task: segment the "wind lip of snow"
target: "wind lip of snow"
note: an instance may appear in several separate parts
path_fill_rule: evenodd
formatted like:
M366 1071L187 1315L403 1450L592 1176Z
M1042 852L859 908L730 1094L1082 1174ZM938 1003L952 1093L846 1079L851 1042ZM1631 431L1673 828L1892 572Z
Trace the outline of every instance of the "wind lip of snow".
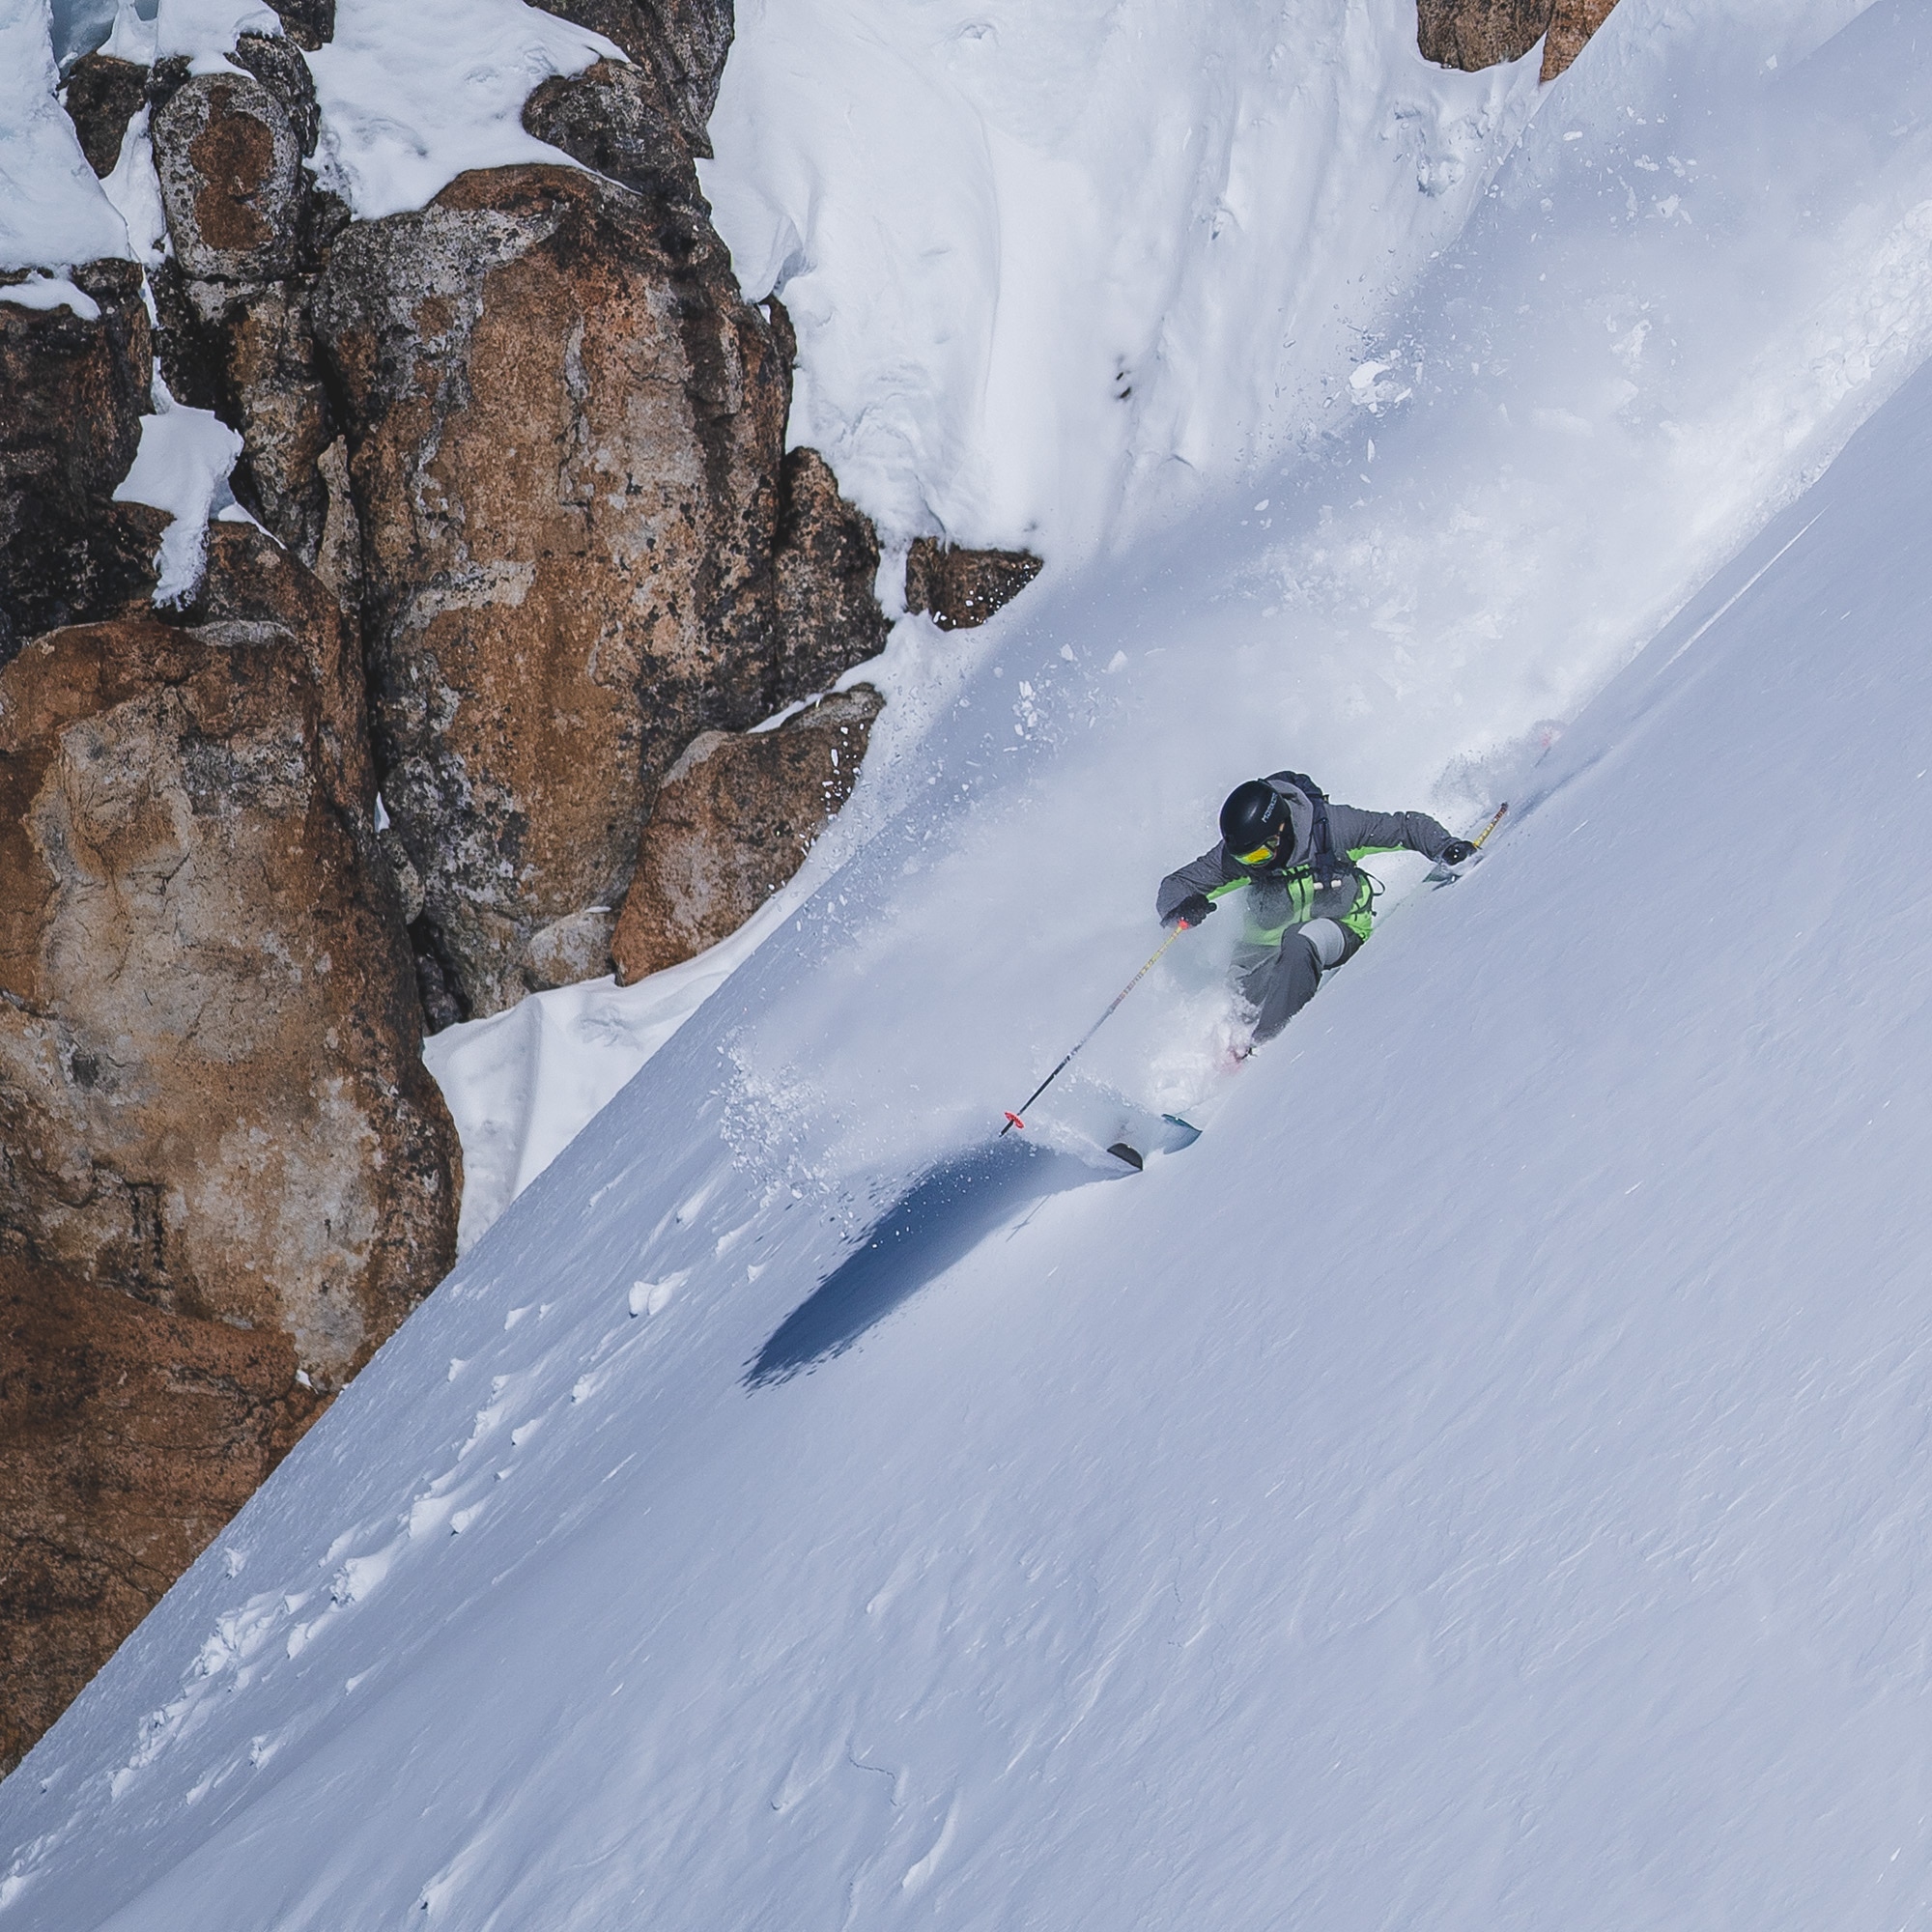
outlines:
M128 259L131 251L126 228L82 154L74 126L57 99L59 79L53 57L50 15L44 4L14 5L0 10L0 271L23 269L62 270L103 258Z
M333 40L306 57L316 83L323 127L315 166L319 178L346 197L356 217L366 220L422 208L463 172L532 162L578 168L578 162L525 131L520 118L530 92L548 76L577 73L601 59L629 64L622 50L601 35L513 0L423 0L403 8L384 0L340 0Z
M200 581L206 558L206 527L213 515L234 503L227 482L243 446L240 436L211 412L176 403L158 370L155 378L156 412L141 418L139 446L132 467L114 493L114 500L143 504L169 512L174 520L163 534L156 560L160 574L152 600L158 607L178 604L192 595Z

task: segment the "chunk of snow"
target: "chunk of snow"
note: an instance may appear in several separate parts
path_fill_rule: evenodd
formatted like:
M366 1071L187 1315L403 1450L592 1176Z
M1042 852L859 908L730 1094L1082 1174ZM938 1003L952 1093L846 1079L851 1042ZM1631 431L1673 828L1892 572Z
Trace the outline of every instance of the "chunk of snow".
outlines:
M144 104L128 122L114 170L101 182L103 191L125 223L131 253L152 270L165 258L168 241L166 223L150 134L151 109Z
M27 308L43 310L66 305L83 320L98 321L101 312L97 301L65 277L37 272L21 282L0 284L0 301Z
M153 597L156 605L176 604L191 595L200 582L206 556L206 527L213 511L231 501L226 481L242 450L242 439L211 412L176 403L157 369L155 379L156 412L141 418L139 447L132 467L114 494L115 500L142 503L170 512L174 520L164 531L158 555L159 578Z

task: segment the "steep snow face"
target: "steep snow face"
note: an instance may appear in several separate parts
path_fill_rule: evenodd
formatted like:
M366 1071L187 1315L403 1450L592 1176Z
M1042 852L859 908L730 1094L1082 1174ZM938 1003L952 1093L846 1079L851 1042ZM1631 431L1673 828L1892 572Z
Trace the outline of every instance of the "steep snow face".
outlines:
M1932 1124L1924 983L1932 895L1876 861L1923 818L1932 598L1916 508L1932 485L1932 380L1921 378L1615 683L1541 770L1515 830L1465 883L1411 900L1275 1049L1249 1063L1198 1146L1122 1181L1044 1154L899 1202L902 1167L815 1192L799 1157L824 1142L806 1069L781 1083L772 1050L838 986L858 1051L905 1040L919 987L835 951L832 915L759 953L558 1161L384 1352L4 1789L9 1927L425 1924L565 1926L937 1923L1626 1927L1651 1921L1891 1928L1932 1909L1932 1854L1921 1829L1924 1578L1916 1477L1931 1380L1920 1301ZM893 1251L867 1276L841 1262L874 1215ZM870 1105L904 1125L921 1104L900 1080Z
M749 293L779 292L799 328L803 367L792 435L829 453L844 484L890 530L941 530L961 542L1028 540L1059 562L1195 503L1236 472L1257 473L1286 448L1318 441L1347 406L1405 385L1399 366L1379 390L1349 382L1402 292L1458 233L1538 103L1538 55L1473 76L1434 68L1419 57L1409 1L1176 8L1159 0L895 4L895 0L753 0L742 7L702 180ZM1643 104L1699 122L1723 71L1771 72L1858 13L1860 0L1624 0L1581 69L1548 98L1548 113L1585 130L1606 164ZM1632 143L1622 164L1645 215L1675 190L1674 218L1702 232L1714 197L1764 187L1761 167L1731 183L1631 172L1647 149L1696 159L1697 148L1650 134ZM1570 201L1587 180L1577 154L1551 175ZM1710 71L1691 77L1685 41L1702 42Z
M1918 122L1932 45L1889 3L1800 59L1824 14L1771 49L1626 0L1485 206L1295 463L1156 543L1042 585L977 643L899 628L900 736L766 936L481 1241L0 1791L0 1928L454 1925L1120 1924L1893 1926L1925 1916L1917 1455L1928 1380L1916 1279L1932 1124L1922 975L1932 897L1864 856L1922 817L1928 589L1917 508L1932 484L1932 381L1912 378L1805 496L1772 517L1924 353L1925 305L1909 242L1932 175ZM1093 1069L1142 1098L1200 1107L1206 1138L1122 1180L1052 1145L1052 1111L990 1157L989 1131L1151 948L1151 877L1201 845L1229 781L1292 758L1359 803L1463 805L1510 786L1513 828L1465 883L1411 897L1285 1037L1229 1080L1213 1072L1229 912L1167 960L1094 1044ZM1538 762L1540 736L1750 530L1757 532ZM624 1051L613 993L529 1059Z
M1140 479L1165 501L1278 447L1286 415L1315 404L1392 292L1455 233L1535 106L1537 58L1473 76L1429 67L1416 52L1413 9L1403 0L1291 7L1176 8L1156 0L1041 7L1027 0L907 7L877 0L744 5L712 131L718 158L700 173L748 292L781 296L799 331L803 371L791 435L827 452L845 485L891 530L942 530L958 542L1030 540L1056 560L1092 547L1118 520L1123 492Z

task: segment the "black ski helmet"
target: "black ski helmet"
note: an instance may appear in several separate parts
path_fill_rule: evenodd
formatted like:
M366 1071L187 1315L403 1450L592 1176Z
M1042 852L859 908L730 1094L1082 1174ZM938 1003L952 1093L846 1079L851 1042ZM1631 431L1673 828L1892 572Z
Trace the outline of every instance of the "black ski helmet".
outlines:
M1240 855L1267 850L1267 857L1246 863L1264 866L1277 855L1281 841L1290 831L1290 816L1286 798L1264 780L1256 779L1240 784L1228 797L1220 812L1219 827L1227 853L1238 863L1244 863Z

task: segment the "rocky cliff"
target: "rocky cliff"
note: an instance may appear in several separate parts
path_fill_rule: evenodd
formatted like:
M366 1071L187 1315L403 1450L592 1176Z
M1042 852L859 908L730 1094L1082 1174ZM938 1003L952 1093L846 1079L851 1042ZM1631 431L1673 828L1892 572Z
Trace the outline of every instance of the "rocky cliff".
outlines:
M40 265L71 284L68 298L0 311L0 1772L11 1765L452 1261L462 1162L446 1112L419 1056L423 1027L497 1010L532 989L606 973L620 907L637 959L681 957L754 911L850 790L879 699L869 690L825 701L774 733L748 727L830 685L883 645L878 537L814 453L784 450L793 347L782 310L743 300L694 172L732 29L729 4L608 0L557 6L629 55L536 82L525 125L572 161L466 172L421 209L362 222L317 180L321 108L305 56L333 31L327 0L290 0L281 32L247 32L215 59L81 57L64 82L79 153L104 177L149 142L169 247L146 274L134 261ZM154 405L156 358L175 400L239 432L231 519L210 525L200 578L156 608L164 512L118 499ZM676 879L709 881L698 908Z
M114 504L113 494L134 460L152 379L151 331L137 266L111 259L74 267L67 276L81 298L81 306L27 307L0 299L0 663L40 631L143 604L154 584L152 558L165 519L145 507ZM18 272L0 276L0 284L25 280Z
M1418 0L1418 43L1424 57L1440 65L1472 71L1521 58L1542 40L1545 46L1540 74L1546 84L1563 73L1612 11L1616 0Z
M350 229L338 243L315 302L316 326L345 410L364 560L363 609L376 745L387 810L424 883L426 937L466 1017L495 1012L548 980L538 961L548 927L622 899L654 782L703 727L754 722L775 704L772 567L787 381L764 318L739 298L722 249L623 187L585 172L532 167L462 177L426 211Z

